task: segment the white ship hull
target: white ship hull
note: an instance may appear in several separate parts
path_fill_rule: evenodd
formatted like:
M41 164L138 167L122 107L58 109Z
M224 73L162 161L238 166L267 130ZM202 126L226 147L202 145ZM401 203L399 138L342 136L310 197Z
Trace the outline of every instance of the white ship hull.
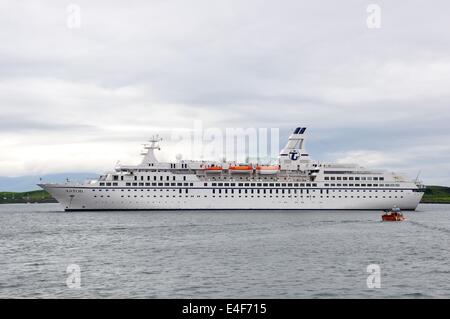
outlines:
M338 197L338 195L320 195L320 189L312 190L310 195L286 195L277 197L268 195L256 195L244 197L244 195L224 195L212 197L209 190L189 189L189 195L178 195L178 189L130 189L115 189L103 190L101 196L98 189L79 187L67 187L48 184L40 186L48 191L62 206L66 211L75 211L84 210L88 211L103 210L224 210L228 209L239 210L380 210L389 209L396 206L404 210L415 210L421 200L423 193L410 190L398 190L390 192L386 190L354 191L349 190Z

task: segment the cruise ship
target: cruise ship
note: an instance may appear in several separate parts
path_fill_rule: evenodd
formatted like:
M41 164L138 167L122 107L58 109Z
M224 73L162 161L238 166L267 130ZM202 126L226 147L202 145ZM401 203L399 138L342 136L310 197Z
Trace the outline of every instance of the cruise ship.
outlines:
M180 160L174 163L158 161L154 152L160 149L161 138L153 138L146 144L142 162L138 165L118 165L114 170L101 175L98 179L86 181L82 183L68 181L61 184L38 184L49 193L68 211L129 210L294 210L384 210L396 206L403 210L415 210L423 195L425 188L419 181L410 179L402 174L365 168L361 166L352 164L323 163L311 159L305 148L306 127L297 127L289 137L285 146L280 152L277 163L246 163Z

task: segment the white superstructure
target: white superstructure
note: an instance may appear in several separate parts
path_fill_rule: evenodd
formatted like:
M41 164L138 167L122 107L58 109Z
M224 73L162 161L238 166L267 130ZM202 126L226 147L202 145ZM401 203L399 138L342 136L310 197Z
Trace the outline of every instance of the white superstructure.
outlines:
M402 175L385 171L368 169L357 165L329 164L311 160L304 146L306 128L299 127L291 134L287 143L280 153L278 165L262 165L255 163L240 164L228 162L223 163L207 161L181 161L174 163L158 162L153 151L158 150L161 139L154 137L146 147L142 164L131 166L120 165L113 171L105 173L96 180L88 181L84 183L44 184L39 185L50 193L67 211L86 210L145 210L224 209L284 209L301 210L324 209L356 209L360 210L375 209L388 209L396 206L404 210L415 210L422 197L425 188L417 181L413 181Z

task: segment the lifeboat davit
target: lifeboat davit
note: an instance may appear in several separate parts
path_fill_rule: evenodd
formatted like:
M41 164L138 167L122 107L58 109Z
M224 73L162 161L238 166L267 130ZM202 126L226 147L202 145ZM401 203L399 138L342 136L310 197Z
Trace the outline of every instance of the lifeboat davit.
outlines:
M278 173L279 169L279 165L262 165L256 167L256 172L262 175L274 174Z
M406 220L406 219L401 212L399 208L395 207L393 209L385 211L385 214L382 215L382 220L385 221L402 221Z
M242 164L238 165L230 166L229 169L230 173L250 173L253 171L253 167L250 165L245 164Z
M221 173L223 169L221 166L212 165L207 167L206 166L205 171L207 173Z

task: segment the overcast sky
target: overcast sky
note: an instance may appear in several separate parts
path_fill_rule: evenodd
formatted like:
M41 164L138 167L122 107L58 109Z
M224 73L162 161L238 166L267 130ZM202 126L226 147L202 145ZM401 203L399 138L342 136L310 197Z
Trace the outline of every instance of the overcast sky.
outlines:
M415 178L419 170L424 183L450 185L450 1L366 1L358 0L336 1L199 0L91 1L35 1L0 0L0 177L77 171L100 172L113 168L116 162L137 163L142 143L156 131L166 136L175 130L191 129L195 120L202 120L204 127L277 127L284 139L295 126L308 126L307 148L314 159L326 161L357 162L365 165L404 172ZM370 3L377 3L381 9L381 28L367 28L367 8ZM174 160L177 150L169 145L160 152L163 159Z

